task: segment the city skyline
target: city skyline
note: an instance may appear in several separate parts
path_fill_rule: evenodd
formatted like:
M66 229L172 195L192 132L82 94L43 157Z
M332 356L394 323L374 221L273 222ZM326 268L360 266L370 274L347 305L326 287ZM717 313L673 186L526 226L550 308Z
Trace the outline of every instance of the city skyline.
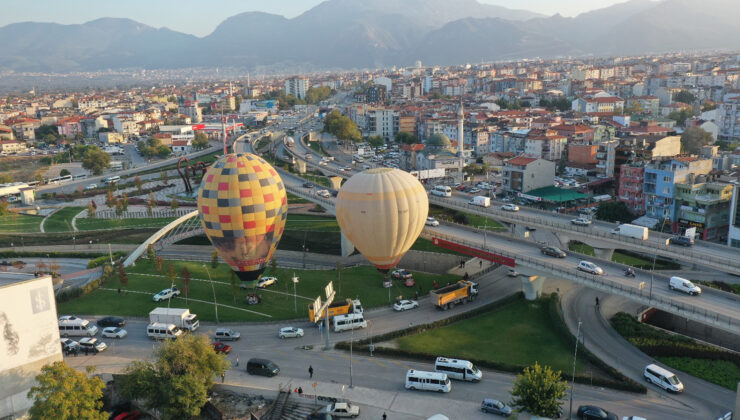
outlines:
M101 3L90 0L76 1L73 5L47 0L41 0L31 3L18 0L7 0L6 9L13 11L0 16L0 27L15 23L26 22L45 22L63 24L80 24L104 17L127 18L157 28L163 27L200 37L207 36L226 18L245 12L258 11L280 15L290 18L296 17L325 0L282 0L278 2L267 2L263 0L220 0L217 6L205 14L199 12L203 4L192 0L177 1L165 0L154 3L137 0L128 1L125 7L114 3ZM513 9L522 9L548 16L558 14L569 17L601 8L625 2L621 0L595 0L586 2L582 0L564 0L555 4L545 0L478 0L478 3L495 5Z

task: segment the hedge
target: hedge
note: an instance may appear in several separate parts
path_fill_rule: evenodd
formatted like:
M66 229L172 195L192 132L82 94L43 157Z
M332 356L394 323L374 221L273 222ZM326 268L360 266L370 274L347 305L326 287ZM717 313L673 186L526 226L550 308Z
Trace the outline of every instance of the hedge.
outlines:
M524 295L520 292L506 298L454 316L427 324L423 324L355 341L353 345L353 351L369 353L369 343L387 341L406 336L420 333L426 330L441 327L495 310L511 302L520 300ZM579 342L579 350L589 362L600 368L613 377L614 380L587 377L581 375L575 376L575 382L640 393L647 393L647 387L628 378L615 369L599 359L587 350ZM576 339L568 329L559 313L559 298L557 294L553 294L548 298L542 298L549 300L549 308L554 322L563 337L571 342ZM375 347L374 353L420 360L432 360L438 356L429 353L409 351L395 348ZM492 361L471 359L470 361L480 367L495 370L514 373L521 373L526 366L516 365ZM351 344L347 341L336 343L336 348L345 350L349 350Z
M89 269L101 266L110 261L110 255L106 254L98 257L88 262L87 267ZM113 260L117 260L123 257L127 254L126 253L118 251L112 254Z
M100 286L107 278L103 273L99 278L91 281L82 287L73 288L63 291L56 295L56 299L57 303L65 302L87 294L99 288Z
M38 252L24 251L20 252L16 251L0 251L0 258L32 257L39 257L60 258L95 258L103 254L99 252Z

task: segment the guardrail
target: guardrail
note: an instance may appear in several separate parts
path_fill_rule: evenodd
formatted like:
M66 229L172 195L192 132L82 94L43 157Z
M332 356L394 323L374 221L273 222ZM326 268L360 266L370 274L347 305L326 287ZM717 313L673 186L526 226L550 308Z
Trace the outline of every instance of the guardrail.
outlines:
M613 244L623 245L628 243L633 249L649 253L656 253L662 256L672 258L683 257L693 263L706 265L710 264L714 268L724 271L731 271L735 274L740 274L740 258L734 259L713 256L703 253L698 253L682 247L669 247L663 244L616 235L595 230L590 227L584 227L558 221L553 221L546 218L535 217L512 212L508 212L494 207L483 208L483 207L457 203L434 196L429 196L430 203L483 216L494 216L498 219L517 224L529 224L548 228L571 234L579 234L586 237L597 238Z
M507 257L515 259L517 265L521 265L548 273L560 278L572 281L610 293L615 293L655 308L722 329L736 334L740 332L740 312L735 316L724 315L701 306L688 304L663 297L654 293L650 296L649 292L639 288L639 285L629 286L602 277L584 273L575 269L566 269L536 258L520 255L498 248L487 246L482 248L481 244L462 240L454 236L425 230L422 235L432 238L436 237L442 239L494 253Z

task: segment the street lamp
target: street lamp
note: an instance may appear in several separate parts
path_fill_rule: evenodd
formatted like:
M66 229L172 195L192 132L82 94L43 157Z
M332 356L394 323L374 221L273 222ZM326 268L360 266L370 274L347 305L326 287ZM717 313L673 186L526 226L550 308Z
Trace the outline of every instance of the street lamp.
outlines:
M218 312L215 290L212 279L210 275L210 273L206 265L204 263L203 266L205 269L209 278L209 281L211 285L214 301L215 314L216 318L216 323L218 324L219 323Z
M649 291L649 301L653 300L652 299L652 288L654 277L654 273L656 264L657 256L657 250L654 254L654 255L651 272L651 279ZM668 217L664 217L663 221L661 225L660 234L663 230ZM665 246L668 246L670 239L666 239L665 244Z
M298 281L299 283L299 278L294 274L294 275L292 279L294 287L294 312L298 313L297 312L297 300L296 296L297 296L296 292L296 288Z
M582 323L579 319L575 342L574 357L573 362L572 377L570 397L570 402L569 413L568 418L572 418L573 399L574 387L574 380L576 367L576 363L578 343Z

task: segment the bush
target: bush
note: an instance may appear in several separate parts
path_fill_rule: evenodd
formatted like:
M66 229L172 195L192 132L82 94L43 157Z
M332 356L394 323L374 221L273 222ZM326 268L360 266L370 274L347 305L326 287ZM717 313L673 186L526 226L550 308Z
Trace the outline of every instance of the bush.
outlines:
M111 256L106 254L96 258L88 262L87 267L89 269L101 266L109 262ZM118 251L118 252L113 253L113 259L114 261L124 257L126 254L123 252Z

